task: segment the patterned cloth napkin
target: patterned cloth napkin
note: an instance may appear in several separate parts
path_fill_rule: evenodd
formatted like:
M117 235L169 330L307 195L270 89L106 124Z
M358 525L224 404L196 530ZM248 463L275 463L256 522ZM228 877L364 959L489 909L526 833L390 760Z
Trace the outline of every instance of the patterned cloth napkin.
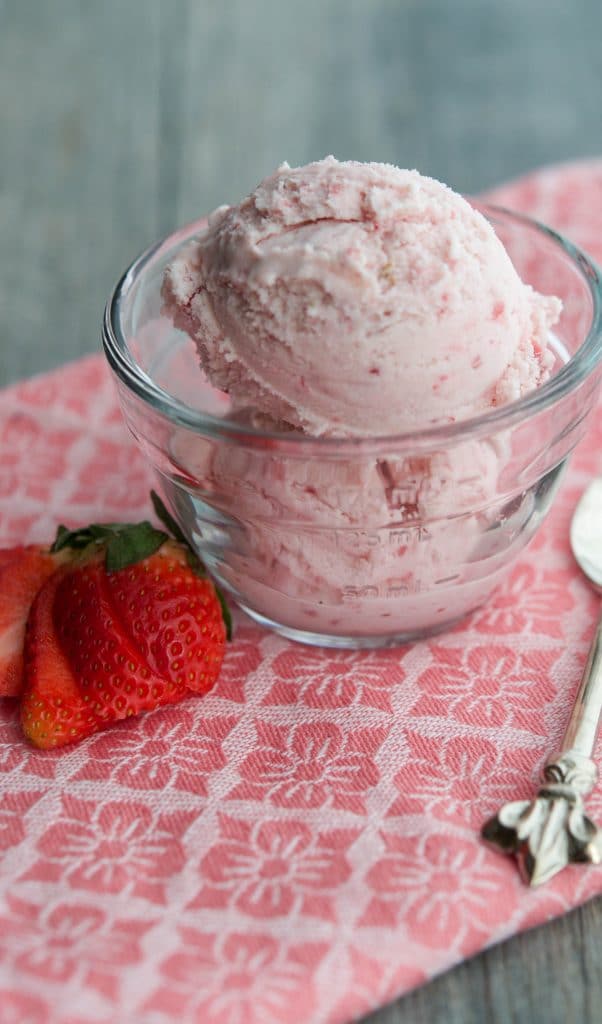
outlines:
M539 891L521 885L513 863L480 843L479 826L503 801L531 796L544 761L561 739L598 612L598 602L572 561L567 540L570 514L590 475L602 471L602 408L571 467L549 520L493 601L455 630L430 641L382 652L337 652L295 646L240 618L221 678L212 694L124 723L63 752L37 753L22 740L13 704L0 701L0 1017L3 1024L317 1024L349 1021L392 999L490 944L563 913L602 891L602 870L572 866ZM51 539L58 523L148 516L149 473L122 424L112 383L100 356L95 356L9 389L0 396L0 543ZM602 161L547 169L496 191L495 200L538 216L602 259ZM601 788L587 805L602 820Z

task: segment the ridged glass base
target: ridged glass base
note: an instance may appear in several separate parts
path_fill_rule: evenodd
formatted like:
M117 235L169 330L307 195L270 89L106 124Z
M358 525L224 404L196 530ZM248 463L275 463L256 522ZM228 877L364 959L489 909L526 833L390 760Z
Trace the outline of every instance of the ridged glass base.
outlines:
M305 645L335 649L353 649L357 650L387 648L409 644L444 632L455 626L471 613L466 613L453 619L437 624L437 626L414 631L396 631L389 634L374 636L326 634L296 629L274 621L247 607L239 601L238 606L254 621L286 638Z

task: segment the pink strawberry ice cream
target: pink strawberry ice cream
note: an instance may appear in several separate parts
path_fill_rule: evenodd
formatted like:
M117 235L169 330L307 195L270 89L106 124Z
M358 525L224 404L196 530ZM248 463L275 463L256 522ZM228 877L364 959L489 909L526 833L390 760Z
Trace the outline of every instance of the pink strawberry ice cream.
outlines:
M195 340L203 369L216 387L228 393L235 409L248 409L262 424L287 425L311 435L370 436L404 433L427 425L464 419L511 400L540 385L553 361L547 350L549 329L558 317L560 302L540 295L522 283L492 226L469 203L444 185L411 171L381 164L340 163L331 157L299 169L282 166L238 206L218 208L210 217L207 225L167 270L163 296L174 322Z
M417 444L375 440L453 424L519 398L545 381L554 360L548 341L562 304L523 283L490 223L465 200L441 184L418 173L380 164L340 163L331 157L301 168L281 167L238 206L219 208L169 265L163 281L164 312L194 343L205 381L228 396L230 417L257 428L287 432L288 443L240 438L221 442L187 433L173 441L172 458L181 477L195 481L196 509L178 508L181 519L207 523L194 537L211 567L247 610L299 637L311 634L347 642L415 635L441 627L478 605L497 583L508 559L505 552L535 515L530 495L511 500L505 481L517 475L510 436L476 437L423 450ZM229 538L226 554L220 545L222 535Z

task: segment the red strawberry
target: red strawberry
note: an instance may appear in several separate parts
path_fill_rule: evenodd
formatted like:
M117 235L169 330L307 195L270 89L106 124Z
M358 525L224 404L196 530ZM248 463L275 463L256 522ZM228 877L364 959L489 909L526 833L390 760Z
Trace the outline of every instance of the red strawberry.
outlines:
M25 636L25 684L21 716L24 732L35 745L47 748L67 744L108 726L111 722L179 700L192 692L205 693L215 683L224 653L226 626L221 602L214 587L188 549L146 524L126 527L108 524L71 532L60 528L56 547L84 548L83 553L45 583L34 604Z
M0 550L0 696L15 696L21 691L23 676L23 659L22 655L26 621L34 597L47 578L57 569L61 556L50 554L48 549L32 545Z
M120 627L141 653L152 672L167 680L179 692L187 689L199 693L206 692L215 681L223 655L225 628L222 610L211 581L207 578L199 578L187 563L186 552L179 544L169 540L156 555L121 572L103 576L101 585L108 598Z
M33 603L27 623L24 659L24 673L27 681L21 703L21 721L26 736L38 747L50 748L68 743L84 737L96 730L96 720L80 693L76 679L58 641L54 625L54 613L56 593L69 569L56 571L40 590Z

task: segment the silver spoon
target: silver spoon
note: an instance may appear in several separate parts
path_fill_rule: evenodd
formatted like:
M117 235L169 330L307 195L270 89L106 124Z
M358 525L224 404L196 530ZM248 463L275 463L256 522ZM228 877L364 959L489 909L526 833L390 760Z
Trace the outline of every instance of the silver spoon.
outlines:
M505 805L482 829L483 838L506 852L515 854L523 880L533 886L546 882L571 862L602 863L602 832L585 814L583 799L595 786L598 770L592 759L602 708L602 616L596 630L573 709L561 746L561 752L546 764L543 773L544 782L533 801L516 801ZM593 481L580 500L573 516L570 535L571 544L576 560L596 589L602 592L602 476Z

